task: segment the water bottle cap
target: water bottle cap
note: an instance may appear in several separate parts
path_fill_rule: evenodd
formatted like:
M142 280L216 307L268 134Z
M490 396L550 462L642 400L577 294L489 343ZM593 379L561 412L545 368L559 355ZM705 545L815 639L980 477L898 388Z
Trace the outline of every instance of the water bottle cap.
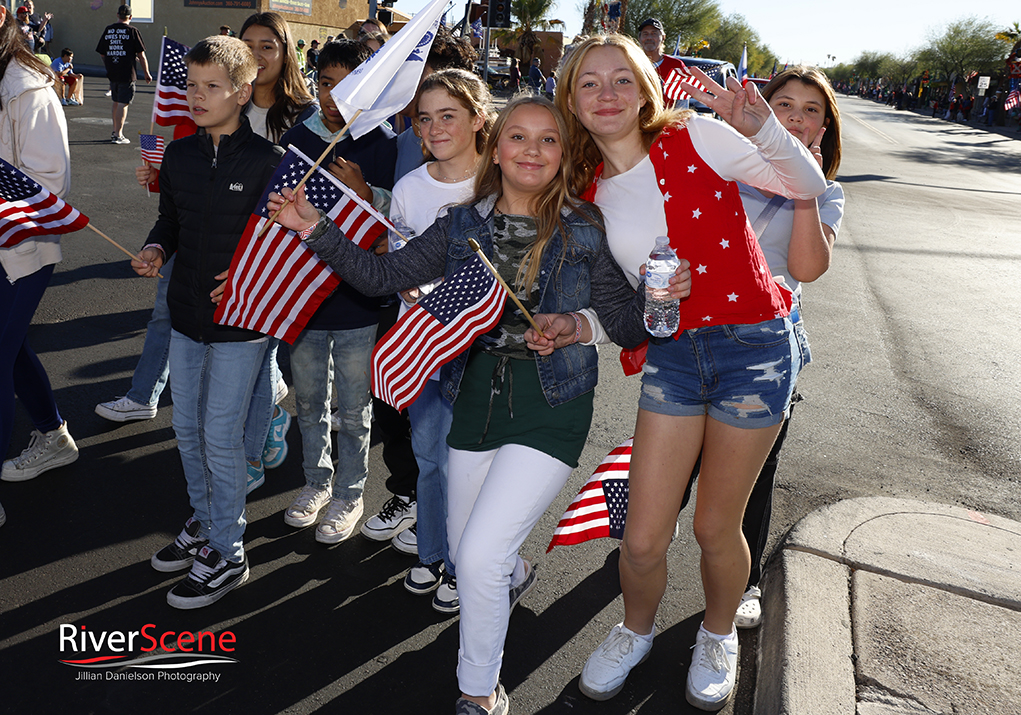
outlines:
M662 236L657 236L656 240L656 244L669 245L669 237L660 235Z

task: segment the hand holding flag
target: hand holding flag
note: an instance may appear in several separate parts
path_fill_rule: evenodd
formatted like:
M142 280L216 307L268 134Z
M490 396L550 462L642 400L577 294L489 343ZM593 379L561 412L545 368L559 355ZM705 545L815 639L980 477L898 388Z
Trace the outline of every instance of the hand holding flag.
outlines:
M291 231L268 218L268 195L296 185L301 177L311 176L305 184L309 218L297 228L304 228L321 209L348 237L363 248L369 247L389 225L385 218L341 182L322 169L313 167L311 159L292 146L285 155L250 219L232 259L228 282L214 316L218 323L255 330L292 343L324 300L340 282L340 277Z

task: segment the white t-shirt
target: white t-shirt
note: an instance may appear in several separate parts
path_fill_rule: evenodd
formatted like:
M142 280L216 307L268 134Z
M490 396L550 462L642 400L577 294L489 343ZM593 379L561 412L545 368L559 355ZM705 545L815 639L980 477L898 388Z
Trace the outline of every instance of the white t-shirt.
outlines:
M449 207L469 201L473 196L474 176L456 183L441 182L430 175L428 169L432 162L422 165L402 177L394 187L390 210L390 217L394 227L410 240L426 231L439 217L445 216ZM399 250L404 245L404 240L390 231L388 238L390 250ZM419 287L420 297L426 295L442 282L442 277ZM399 315L406 313L411 307L402 299ZM439 379L439 370L430 379Z
M267 123L267 117L269 108L261 108L255 105L254 101L250 101L247 111L247 115L252 129L254 133L264 138L269 139Z
M699 116L690 117L687 126L694 149L713 171L727 181L738 181L788 196L794 193L789 187L798 184L806 165L802 160L808 151L772 115L754 137L747 139L722 121ZM640 283L639 268L645 263L658 235L668 235L664 201L650 156L646 156L630 170L611 178L598 180L595 201L604 216L608 243L612 254L634 288Z
M786 200L779 208L757 238L772 275L782 275L793 292L800 294L800 283L791 277L787 268L788 255L793 228L794 216L794 200ZM821 223L830 227L836 236L839 232L843 214L844 196L841 186L835 182L827 182L827 188L817 199ZM770 198L766 197L759 190L739 183L739 193L747 215L753 226L757 218L770 202Z

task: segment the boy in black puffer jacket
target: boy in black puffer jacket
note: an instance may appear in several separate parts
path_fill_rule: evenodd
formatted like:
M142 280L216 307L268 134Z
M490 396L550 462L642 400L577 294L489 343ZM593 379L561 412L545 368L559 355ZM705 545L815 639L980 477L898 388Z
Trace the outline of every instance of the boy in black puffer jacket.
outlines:
M215 35L197 44L187 55L189 108L201 133L172 142L167 148L161 169L159 217L133 267L139 275L154 276L172 254L177 256L168 291L172 328L170 355L173 422L193 513L174 542L153 555L151 565L161 573L190 569L190 573L167 594L170 606L190 610L211 604L248 579L249 569L243 546L247 473L243 439L244 420L267 345L267 337L257 332L216 324L210 295L220 282L215 277L229 268L231 259L250 217L283 152L255 133L240 112L250 98L258 67L248 48L237 39Z

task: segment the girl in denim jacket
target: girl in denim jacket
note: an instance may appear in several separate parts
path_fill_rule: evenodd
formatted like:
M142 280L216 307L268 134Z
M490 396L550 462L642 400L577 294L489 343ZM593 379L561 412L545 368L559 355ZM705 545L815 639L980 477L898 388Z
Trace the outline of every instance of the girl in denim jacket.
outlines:
M517 554L526 537L566 482L577 461L590 427L597 370L595 309L609 338L622 345L633 346L644 340L642 294L636 294L609 253L599 213L593 207L570 196L565 169L572 160L562 116L546 99L525 96L512 101L498 118L480 160L472 203L454 207L428 230L395 253L375 257L346 240L332 222L321 219L300 194L270 195L269 210L285 207L278 220L290 229L309 232L307 244L362 292L375 295L399 291L454 272L473 256L468 239L475 239L544 329L544 337L528 327L522 314L508 303L498 326L443 368L442 392L453 404L453 422L449 436L447 528L450 556L457 568L461 612L457 714L508 713L508 696L498 681L510 610L535 584L535 569ZM687 295L688 276L683 269L672 279L676 296Z

